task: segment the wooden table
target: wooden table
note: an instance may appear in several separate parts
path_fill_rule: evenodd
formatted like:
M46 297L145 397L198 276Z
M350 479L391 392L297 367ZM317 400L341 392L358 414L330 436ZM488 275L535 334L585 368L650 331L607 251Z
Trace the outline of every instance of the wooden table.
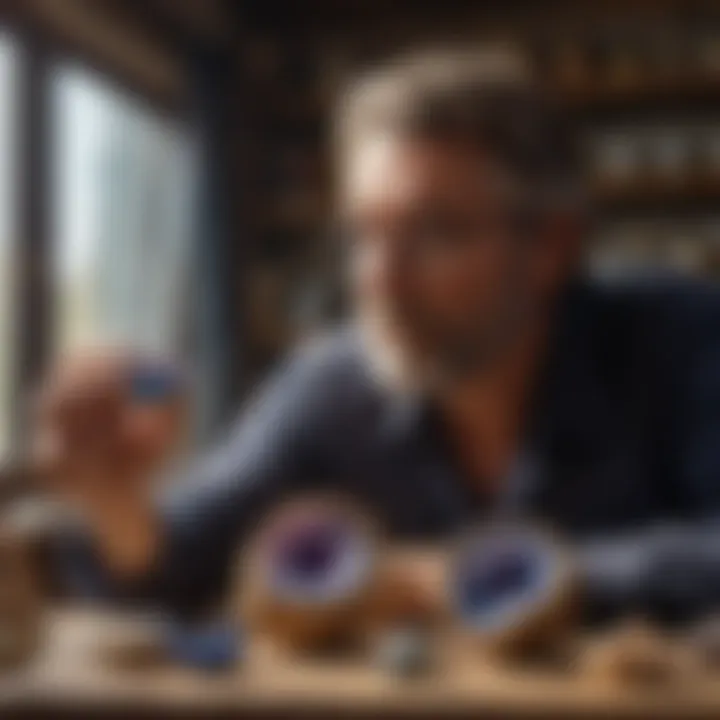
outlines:
M476 667L444 667L433 677L401 683L367 666L320 662L297 664L257 650L244 666L223 675L209 676L162 664L138 671L113 667L101 649L105 637L132 628L132 620L84 612L59 611L52 616L44 649L29 668L3 676L0 682L0 718L165 717L187 718L218 717L276 718L287 717L340 718L392 717L633 718L720 718L720 682L707 679L682 689L645 691L599 687L591 682L526 671L512 673Z

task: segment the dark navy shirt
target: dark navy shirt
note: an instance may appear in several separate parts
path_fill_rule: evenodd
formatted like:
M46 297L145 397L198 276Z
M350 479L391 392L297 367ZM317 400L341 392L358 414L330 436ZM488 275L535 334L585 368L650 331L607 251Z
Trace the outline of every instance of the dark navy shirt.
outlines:
M521 472L515 473L501 497L482 496L464 476L444 443L441 423L421 399L395 395L375 383L353 330L346 328L291 358L249 404L223 444L184 481L174 485L162 508L166 532L164 552L151 575L135 583L114 583L97 563L80 573L85 583L106 593L192 611L215 601L226 585L238 547L268 507L293 494L320 489L341 490L373 508L394 538L415 539L445 538L494 513L510 510L552 524L574 544L583 570L589 606L602 611L647 610L672 616L703 613L720 603L720 534L713 525L720 513L720 295L713 289L670 282L610 287L578 281L564 295L556 311L554 331L543 366L523 446Z

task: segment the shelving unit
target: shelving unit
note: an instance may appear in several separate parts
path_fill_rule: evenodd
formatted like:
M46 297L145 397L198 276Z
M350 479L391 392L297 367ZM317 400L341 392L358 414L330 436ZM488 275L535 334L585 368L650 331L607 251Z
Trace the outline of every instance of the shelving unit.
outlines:
M717 274L720 262L720 5L700 0L649 2L521 2L478 4L474 9L453 1L428 6L372 2L334 4L318 0L293 11L286 3L270 3L247 33L252 42L243 51L247 69L254 83L260 141L254 153L258 168L275 168L253 205L258 249L256 261L270 273L286 277L285 312L281 318L268 312L267 323L283 329L264 335L278 339L277 347L264 347L264 359L281 353L289 337L302 281L323 265L324 249L317 241L323 236L332 194L326 131L334 90L347 71L376 58L408 48L454 40L461 44L503 41L527 55L576 122L585 140L598 225L593 250L602 265L617 267L636 264L669 266L699 274ZM272 6L285 9L273 20Z

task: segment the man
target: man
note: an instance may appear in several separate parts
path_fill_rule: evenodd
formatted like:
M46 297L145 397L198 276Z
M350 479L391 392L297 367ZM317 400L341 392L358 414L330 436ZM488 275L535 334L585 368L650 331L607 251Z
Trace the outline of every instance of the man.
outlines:
M191 612L218 598L236 549L264 510L288 495L318 488L341 490L374 508L395 537L428 539L448 536L483 518L514 512L552 524L574 543L583 572L588 606L601 611L651 611L675 617L707 612L720 600L720 546L711 523L720 506L720 304L712 291L671 285L602 289L583 279L579 248L589 220L573 135L520 67L489 56L438 54L401 61L361 81L344 99L339 110L340 215L357 320L314 348L299 352L262 391L221 447L158 505L149 500L150 474L159 445L139 432L124 436L116 419L123 361L100 362L59 373L51 383L42 417L53 448L56 487L85 514L88 536L69 552L83 582L118 598L150 600Z

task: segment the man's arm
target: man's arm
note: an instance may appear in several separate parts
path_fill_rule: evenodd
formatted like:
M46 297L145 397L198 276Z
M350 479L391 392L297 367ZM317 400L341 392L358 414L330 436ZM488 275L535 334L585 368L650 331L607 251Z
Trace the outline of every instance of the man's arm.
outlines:
M658 526L639 530L621 537L599 538L583 543L579 548L578 554L588 619L601 620L631 614L673 623L702 617L720 609L720 528L709 521L704 524L692 525Z
M593 613L602 616L633 611L671 621L699 616L720 609L720 294L714 289L687 290L684 286L675 296L666 298L666 313L653 312L653 353L665 369L665 386L657 389L666 407L666 431L655 450L665 463L672 506L657 524L620 537L591 539L581 546L579 556L584 576L586 595Z
M233 427L226 441L189 473L187 479L171 484L155 504L138 502L131 493L117 492L103 502L114 506L106 511L91 502L82 506L87 520L81 531L64 536L60 545L60 562L75 591L111 599L154 604L188 614L200 611L219 600L228 580L236 550L243 536L250 532L267 507L286 493L301 488L314 477L316 409L321 398L316 385L317 364L309 353L288 362L264 387Z

